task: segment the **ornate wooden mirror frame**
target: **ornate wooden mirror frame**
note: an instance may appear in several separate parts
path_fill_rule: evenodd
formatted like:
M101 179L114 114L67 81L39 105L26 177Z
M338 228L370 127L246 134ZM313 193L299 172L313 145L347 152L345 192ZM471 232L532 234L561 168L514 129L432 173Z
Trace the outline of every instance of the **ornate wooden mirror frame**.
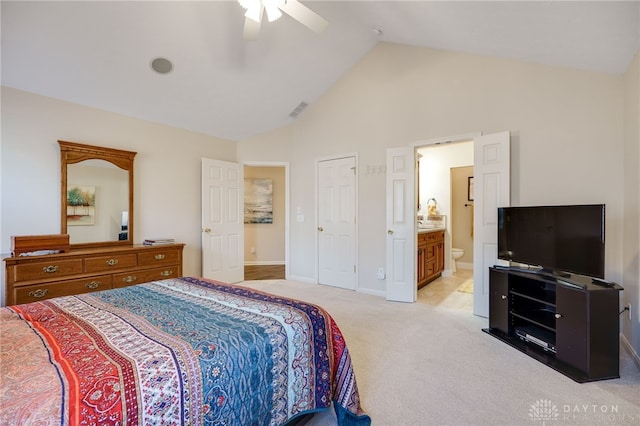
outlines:
M71 246L75 248L83 248L108 246L129 245L133 244L134 220L134 191L133 164L135 152L95 146L59 140L61 159L61 234L69 234L68 211L68 198L69 184L76 184L80 182L68 182L69 166L86 161L90 164L92 160L103 160L127 172L128 176L128 209L125 213L128 217L127 230L119 229L120 233L116 233L112 239L106 238L98 238L94 241L75 242L71 234ZM94 197L100 197L100 193L94 193ZM91 182L82 182L87 185ZM121 193L122 197L127 196Z

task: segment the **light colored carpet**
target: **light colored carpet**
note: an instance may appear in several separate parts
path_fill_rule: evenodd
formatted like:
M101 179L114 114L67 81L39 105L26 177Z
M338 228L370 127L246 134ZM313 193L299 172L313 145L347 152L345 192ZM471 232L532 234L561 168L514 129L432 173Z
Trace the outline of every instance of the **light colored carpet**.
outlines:
M626 353L621 349L621 379L579 384L481 331L487 325L487 320L473 315L469 311L425 303L407 304L387 301L382 298L326 286L288 281L246 282L247 286L321 305L333 316L343 333L352 358L363 408L371 416L373 425L539 425L555 426L566 425L640 425L640 373ZM315 416L307 425L320 426L336 426L335 415L329 411ZM554 418L534 418L536 408L543 403L550 404Z
M464 293L468 293L472 294L473 292L473 279L468 279L456 290Z

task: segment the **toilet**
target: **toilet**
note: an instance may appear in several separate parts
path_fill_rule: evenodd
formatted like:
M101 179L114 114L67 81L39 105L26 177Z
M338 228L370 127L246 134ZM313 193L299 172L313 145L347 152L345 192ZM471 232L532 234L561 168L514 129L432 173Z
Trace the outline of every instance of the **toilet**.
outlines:
M452 272L456 273L456 261L461 258L464 254L464 250L459 248L452 248L451 251L452 256L453 260L452 265Z

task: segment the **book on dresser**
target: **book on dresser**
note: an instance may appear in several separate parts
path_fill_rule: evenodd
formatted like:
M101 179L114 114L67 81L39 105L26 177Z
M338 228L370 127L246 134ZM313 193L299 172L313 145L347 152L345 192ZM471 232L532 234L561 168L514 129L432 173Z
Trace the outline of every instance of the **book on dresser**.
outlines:
M157 245L170 244L174 244L175 242L176 241L172 238L149 238L151 239L146 239L143 241L143 245Z

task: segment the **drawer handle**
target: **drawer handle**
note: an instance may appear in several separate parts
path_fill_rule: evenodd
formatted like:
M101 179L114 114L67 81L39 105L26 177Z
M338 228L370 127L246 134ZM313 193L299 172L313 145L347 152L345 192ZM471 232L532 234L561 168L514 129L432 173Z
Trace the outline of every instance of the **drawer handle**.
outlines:
M122 280L122 281L127 283L131 283L137 280L137 277L135 276L130 276L132 275L125 277Z
M166 270L161 272L160 271L160 275L164 277L165 277L169 276L173 274L173 271L171 270Z
M29 292L29 296L36 298L41 298L45 296L48 292L48 289L39 289L37 290L36 290Z
M156 254L155 256L155 260L161 260L165 259L165 255L163 254Z
M106 264L110 266L113 266L118 264L118 260L116 259L110 259L106 261Z
M44 266L43 271L46 273L53 273L57 272L59 268L58 266L50 265L45 267Z
M89 289L96 289L100 286L100 282L98 281L92 281L86 284L85 283L85 287Z

